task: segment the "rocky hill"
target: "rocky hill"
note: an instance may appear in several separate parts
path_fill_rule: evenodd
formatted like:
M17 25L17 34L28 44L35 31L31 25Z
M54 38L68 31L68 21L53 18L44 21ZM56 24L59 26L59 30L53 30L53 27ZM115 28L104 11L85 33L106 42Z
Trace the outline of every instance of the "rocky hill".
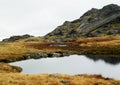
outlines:
M59 41L57 42L71 40L82 37L92 37L108 35L115 35L120 34L120 6L114 4L110 4L110 5L105 6L101 9L97 9L93 8L85 13L85 14L78 19L77 19L73 21L66 21L62 24L64 25L59 26L54 30L45 36L45 39L49 41L51 40L54 41Z
M1 41L6 42L13 42L21 39L25 39L28 38L33 37L33 36L27 34L23 35L12 36L9 38L4 39Z

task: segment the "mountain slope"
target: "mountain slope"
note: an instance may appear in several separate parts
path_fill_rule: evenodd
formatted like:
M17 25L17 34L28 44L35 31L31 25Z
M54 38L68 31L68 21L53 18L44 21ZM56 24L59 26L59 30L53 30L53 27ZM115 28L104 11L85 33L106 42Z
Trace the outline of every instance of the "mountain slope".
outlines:
M101 9L97 9L93 8L87 12L82 16L80 18L73 21L67 21L62 24L64 25L59 26L54 30L45 36L46 39L48 40L61 41L71 40L81 37L92 37L108 35L115 35L120 34L120 6L114 4L110 4L110 5L105 6Z

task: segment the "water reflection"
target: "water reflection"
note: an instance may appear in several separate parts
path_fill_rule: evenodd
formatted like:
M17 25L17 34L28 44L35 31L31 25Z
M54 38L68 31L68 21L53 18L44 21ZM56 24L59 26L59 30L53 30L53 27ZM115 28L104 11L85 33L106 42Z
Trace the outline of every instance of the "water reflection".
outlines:
M117 64L117 61L113 60L113 58L110 58L106 59L108 58L89 57L89 58L85 56L73 55L72 55L68 57L54 58L44 58L35 60L33 59L22 61L11 63L9 64L19 66L23 68L23 73L51 73L49 74L53 73L57 73L70 74L102 74L103 76L113 78L120 79L120 75L119 77L120 71L120 64ZM108 63L107 64L103 61L111 62L116 64L114 65L112 65Z
M106 56L86 56L86 57L95 61L102 60L107 63L115 65L120 63L120 57L116 57Z

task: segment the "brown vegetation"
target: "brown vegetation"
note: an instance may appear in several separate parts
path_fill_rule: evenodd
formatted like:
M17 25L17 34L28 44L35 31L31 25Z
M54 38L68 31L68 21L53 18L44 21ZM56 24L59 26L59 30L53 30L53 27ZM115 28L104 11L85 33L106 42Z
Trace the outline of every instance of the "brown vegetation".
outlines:
M39 52L68 52L79 53L81 52L86 55L111 55L116 56L114 55L118 56L120 53L120 36L108 36L104 37L104 36L102 37L86 38L80 38L76 40L69 42L24 42L24 40L20 40L15 42L1 42L0 45L0 60L9 60L7 59L13 60L17 60L21 59L20 60L25 58L27 56L32 54L30 53ZM61 45L63 46L58 46Z
M39 74L41 75L37 74L38 75L32 74L33 75L27 74L11 73L3 73L1 74L0 72L0 85L120 85L120 81L115 80L107 78L103 78L102 76L98 75L76 75L72 76L63 74Z
M80 38L76 40L69 42L23 42L26 40L21 40L14 42L1 42L0 45L0 60L5 60L3 61L9 60L9 61L13 60L15 61L19 60L24 59L24 57L28 56L32 53L37 52L69 52L78 53L83 52L83 54L90 55L114 55L112 56L119 55L120 53L120 36L108 36L104 37L103 35L103 37L85 38ZM22 69L19 67L11 66L5 63L0 63L1 68L0 69L0 85L64 85L62 84L69 85L120 85L120 81L118 81L108 78L104 78L100 75L74 75L74 76L59 74L43 74L37 75L39 74L34 75L26 74L14 73L16 72L20 72ZM60 46L61 45L63 46ZM8 73L5 73L6 72Z
M118 56L120 53L120 48L117 47L120 47L120 36L102 36L104 37L100 37L86 38L78 38L78 39L71 42L46 42L42 43L44 42L39 43L41 42L29 43L25 43L25 46L32 48L34 48L38 50L49 52L56 52L58 51L65 52L67 51L75 53L85 52L82 54L89 55L105 55ZM67 45L65 46L58 46L60 45Z
M1 61L0 66L0 73L7 73L5 72L9 73L13 72L11 73L21 72L22 70L22 68L16 66L12 66L6 63L2 63Z

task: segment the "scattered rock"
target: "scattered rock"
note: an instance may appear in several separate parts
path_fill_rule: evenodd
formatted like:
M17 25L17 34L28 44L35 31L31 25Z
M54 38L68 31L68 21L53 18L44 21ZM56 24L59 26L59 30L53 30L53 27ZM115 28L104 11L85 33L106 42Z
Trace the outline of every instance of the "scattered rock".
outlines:
M49 77L59 78L60 76L60 74L56 74L58 73L54 74L50 74Z
M45 58L50 57L48 58L53 57L61 57L65 56L65 54L61 52L55 52L51 53L53 52L49 53L40 52L36 53L30 53L32 54L28 57L31 58L36 59ZM66 55L67 55L67 54L66 53Z
M70 56L72 54L69 52L65 52L64 51L63 56Z
M42 53L38 52L39 53L33 53L29 56L34 59L44 58L48 57L47 53L44 53L40 52Z
M65 80L61 80L61 82L64 84L62 85L66 85L68 81L64 79Z
M62 55L62 53L53 53L53 57L61 57Z
M16 36L12 36L9 38L4 39L1 41L6 42L13 42L17 40L24 39L31 37L33 37L33 36L27 34L20 36L21 35Z

